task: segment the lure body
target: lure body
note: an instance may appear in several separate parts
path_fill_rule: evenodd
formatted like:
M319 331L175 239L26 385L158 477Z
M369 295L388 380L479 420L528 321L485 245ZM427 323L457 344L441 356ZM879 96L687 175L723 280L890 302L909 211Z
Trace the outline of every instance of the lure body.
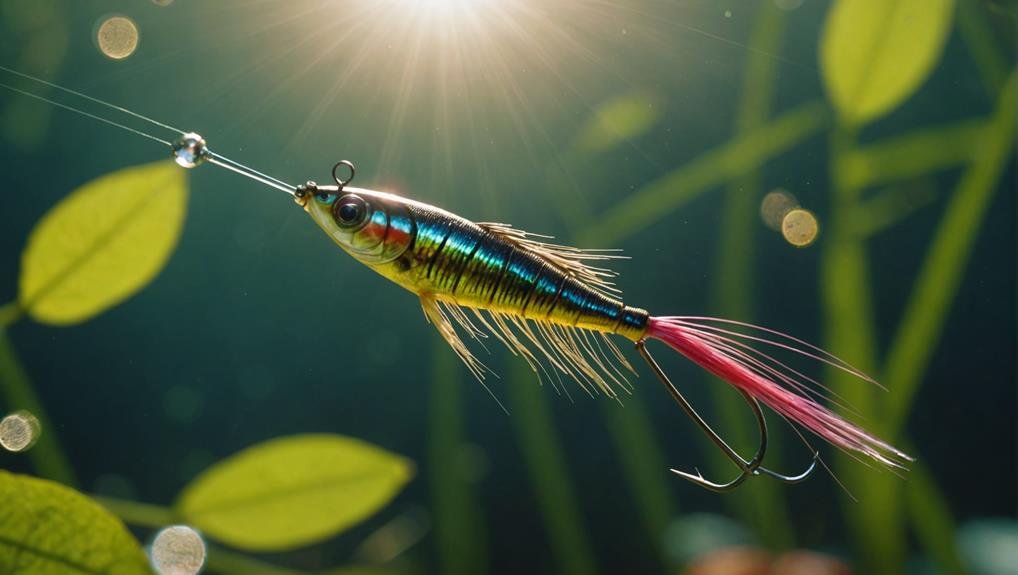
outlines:
M417 295L428 294L439 300L470 308L506 313L533 320L552 322L559 325L621 335L635 342L644 337L648 317L646 311L626 306L622 301L575 278L571 270L534 249L535 242L526 242L524 234L500 224L480 224L427 204L374 191L346 188L370 203L371 219L344 242L342 233L332 235L339 245L377 272ZM330 212L306 204L305 208L326 231L336 227ZM337 196L328 193L311 201L323 208L329 208ZM577 250L576 255L588 255Z
M480 322L514 350L524 354L536 369L538 361L524 341L550 354L553 367L615 396L608 383L624 381L600 360L595 349L603 344L619 359L621 355L608 339L595 344L584 340L588 333L620 335L635 342L645 337L649 316L644 310L624 305L609 282L614 273L587 265L584 261L618 258L614 255L537 242L525 233L502 224L477 223L428 204L385 193L349 187L315 186L316 193L298 194L296 201L340 247L373 270L418 296L428 318L478 377L483 377L483 368L453 331L450 317L474 336L478 331L458 308L470 309ZM354 205L349 224L345 224L337 212ZM522 330L522 340L512 329ZM584 335L574 338L574 330Z

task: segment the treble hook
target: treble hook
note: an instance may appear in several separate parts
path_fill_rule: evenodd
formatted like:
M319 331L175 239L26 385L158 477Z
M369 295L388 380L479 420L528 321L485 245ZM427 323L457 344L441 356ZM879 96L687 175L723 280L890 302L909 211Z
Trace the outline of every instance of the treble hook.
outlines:
M761 466L767 448L768 432L765 419L759 402L745 391L738 389L754 414L760 434L760 443L756 453L749 461L745 460L721 438L699 414L671 381L653 358L646 346L646 340L641 340L636 343L636 348L656 376L683 410L708 437L741 471L740 475L726 483L716 483L705 479L699 471L694 474L671 468L672 472L693 483L710 490L718 492L732 491L751 476L765 475L785 483L792 484L802 482L814 472L820 453L815 452L812 462L804 472L795 476L788 476L777 473Z

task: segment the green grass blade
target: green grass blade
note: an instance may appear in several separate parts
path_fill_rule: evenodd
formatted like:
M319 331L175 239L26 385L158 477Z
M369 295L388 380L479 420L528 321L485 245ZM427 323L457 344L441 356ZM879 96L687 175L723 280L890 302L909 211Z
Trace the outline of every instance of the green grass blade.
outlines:
M658 445L645 407L639 393L623 399L623 407L614 402L602 401L603 413L610 433L614 441L614 446L635 503L637 512L649 542L661 559L661 565L668 565L672 562L665 552L661 541L665 531L676 516L677 505L672 494L670 482L673 477Z
M57 435L57 429L48 416L33 388L4 329L0 328L0 396L8 409L13 410L23 409L29 411L38 419L41 429L38 441L26 454L31 461L36 473L41 477L53 480L65 485L74 486L77 481L72 467L60 445Z
M566 464L567 460L554 428L546 394L550 390L538 385L536 377L523 361L511 361L506 387L512 418L516 426L524 460L535 494L536 505L540 512L557 562L555 572L565 575L589 575L597 572L593 551L586 535L580 510Z
M284 567L276 566L243 554L231 551L218 546L208 546L206 566L203 572L210 574L229 575L303 575L307 572Z
M483 573L488 571L485 526L474 484L467 476L462 456L464 444L464 413L461 372L461 366L444 341L435 337L435 349L432 355L432 389L430 395L430 424L428 462L435 526L435 542L437 549L439 572L450 575Z
M1007 64L994 40L995 34L988 21L981 2L977 0L959 0L957 19L959 31L976 65L976 69L987 93L992 97L1000 93L1008 74Z
M823 102L810 102L785 113L763 126L706 152L695 159L645 186L606 211L603 216L596 218L577 234L579 245L615 245L636 232L667 216L686 203L706 192L764 164L768 160L783 153L829 125L831 113Z
M859 196L859 190L846 186L844 174L835 168L832 178L833 203L821 263L821 286L827 349L864 372L874 373L877 364L876 337L868 259L862 240L852 232L849 215ZM837 472L851 490L865 495L858 502L845 497L843 506L862 573L895 574L902 572L905 559L905 535L900 498L893 482L899 479L888 473L880 474L862 465L849 455L838 452L835 460ZM846 405L851 405L874 426L879 422L875 388L835 369L828 369L824 380ZM838 157L851 146L852 135L838 129L831 136L831 165L839 167ZM842 415L855 419L843 409L839 409Z
M992 121L986 129L970 166L962 176L935 235L922 267L898 330L892 342L887 359L884 382L891 391L886 397L885 419L892 439L902 427L931 357L935 351L951 304L964 276L965 267L981 228L980 224L990 204L1004 170L1013 159L1016 113L1015 101L1018 97L1018 76L1012 74L998 98L998 104Z
M864 147L848 149L836 159L840 164L838 168L846 177L845 186L857 189L913 178L964 164L971 160L983 135L985 123L982 119L970 119L948 125L922 129L902 136L898 136Z
M23 311L17 301L13 302L10 302L0 307L0 329L5 329L17 322L23 315Z
M937 572L943 575L965 575L968 571L958 551L955 541L956 528L945 498L938 488L930 471L920 460L911 466L907 484L904 489L907 510L918 541L937 567ZM911 451L915 455L915 450L910 447Z
M938 197L936 182L931 179L922 179L889 187L873 194L866 200L857 203L852 207L850 219L851 232L861 238L867 239L899 223L915 212L933 203Z
M172 508L102 495L91 495L89 496L127 524L158 529L180 522L179 517Z
M713 289L713 308L718 316L753 322L753 293L755 282L755 232L760 229L757 216L763 192L762 174L754 168L735 178L726 188L719 230L720 244ZM774 81L779 60L772 55L780 54L785 34L786 13L770 1L760 4L748 44L747 58L736 121L736 138L746 136L766 124L774 97ZM759 540L774 550L792 547L795 538L783 493L775 482L762 480L749 482L726 499L729 508L751 526ZM712 377L707 385L712 392L721 429L729 442L745 454L754 452L759 440L744 401ZM703 444L710 454L714 473L722 478L730 475L735 468L721 452L706 440ZM781 469L778 444L772 442L767 465Z

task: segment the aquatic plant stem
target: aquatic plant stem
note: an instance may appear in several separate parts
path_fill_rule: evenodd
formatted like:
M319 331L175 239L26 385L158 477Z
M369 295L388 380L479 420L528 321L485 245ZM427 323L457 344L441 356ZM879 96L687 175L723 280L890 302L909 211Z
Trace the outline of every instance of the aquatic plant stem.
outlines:
M274 565L245 555L227 550L218 546L208 545L206 567L202 573L226 575L305 575L309 572Z
M474 484L467 475L468 470L464 469L463 397L460 364L442 339L436 337L432 361L432 388L430 394L430 428L428 448L428 465L435 526L435 542L438 559L438 572L450 575L465 575L488 572L487 545L483 517Z
M981 2L977 0L960 0L958 3L957 20L959 31L970 52L987 94L992 96L1000 93L1009 72L1007 65L994 40L995 34L989 23Z
M757 222L758 203L762 195L762 175L759 169L751 169L731 181L725 190L719 228L719 245L714 274L712 306L718 316L736 318L750 323L754 320L752 295L754 291L755 249L754 232L760 228ZM754 49L748 50L735 125L736 138L749 134L766 124L774 98L773 82L779 61L772 55L780 53L785 34L785 12L769 1L759 4L748 44ZM758 539L772 549L786 549L793 546L795 538L783 495L776 483L769 481L751 481L725 499L729 507L751 526ZM726 437L736 448L749 453L757 443L743 399L712 379L709 384ZM713 468L723 476L732 472L732 464L719 450L711 449ZM768 467L780 467L780 444L772 441L768 455Z
M677 507L669 482L672 478L666 461L656 439L649 414L639 393L623 399L623 406L611 401L601 401L602 413L613 442L615 452L619 460L646 537L641 539L651 546L660 559L661 568L669 572L678 567L667 553L662 541L666 530L672 522L681 520L677 513Z
M953 301L981 221L1014 148L1016 81L1013 74L1000 95L994 118L973 141L969 167L963 175L932 243L901 323L889 350L882 379L891 392L876 398L871 392L846 383L836 388L854 407L871 416L876 432L895 443L901 441L904 422L945 321L949 302ZM903 490L914 526L929 554L938 558L946 572L956 572L954 541L934 536L937 527L915 522L949 518L947 505L931 477L918 477L915 485L901 485L897 478L860 471L852 460L841 455L839 470L859 492L866 495L860 502L848 502L845 507L869 572L898 572L904 561L904 530L901 525ZM866 272L863 240L844 229L842 218L833 215L829 254L825 256L827 307L832 338L830 349L862 369L874 372L875 353L851 338L874 331L872 313L862 299L869 299L869 282L862 278ZM832 143L835 166L835 213L856 203L861 187L843 176L850 163L844 161L844 152L854 139L848 138ZM915 505L929 505L930 509L918 509Z
M612 401L599 401L601 411L637 511L645 536L638 540L651 547L659 559L661 569L677 568L674 557L669 555L663 543L663 537L669 525L677 519L677 506L672 493L671 479L666 461L653 430L650 416L640 393L623 399L623 407ZM571 237L576 238L580 225L585 225L590 219L589 204L565 166L581 166L597 160L586 155L590 151L574 144L560 163L549 169L548 181L552 182L552 189L563 187L571 192L564 195L550 194L560 200L560 210ZM573 240L574 245L580 245L578 238ZM581 204L586 207L580 209L572 209ZM585 218L576 216L585 213Z
M24 311L16 300L0 307L0 330L5 329L14 324L22 318L24 314Z
M894 392L887 396L884 417L891 441L900 434L923 376L940 338L950 305L964 277L964 268L971 254L983 220L1003 173L1013 159L1016 113L1014 104L1018 96L1018 75L1013 73L1005 84L999 96L993 118L985 130L969 167L963 174L947 207L921 268L902 320L890 347L884 373L884 383Z
M844 185L856 189L882 185L890 182L902 181L967 164L979 148L979 143L985 129L986 121L979 118L958 121L950 124L920 129L904 135L895 136L864 146L849 146L836 158L839 163L838 169L844 179Z
M102 495L91 494L91 498L129 525L157 530L181 522L181 518L173 508ZM239 553L226 550L214 545L207 545L208 553L205 572L229 575L302 575L302 571L275 566Z
M557 564L555 572L565 575L591 575L597 572L593 551L586 535L574 488L565 463L567 459L551 423L552 419L544 387L537 385L534 374L521 359L511 362L505 387L518 436L525 465L535 492L535 499L546 529Z
M957 527L952 517L945 498L938 488L930 470L922 463L923 458L914 446L903 444L908 452L916 456L917 460L910 468L908 485L904 490L906 505L917 539L937 568L937 573L944 575L966 575L969 571L957 549L956 540Z
M26 454L39 476L70 486L75 486L77 482L73 469L57 439L58 429L46 413L27 376L7 335L6 329L0 327L0 396L7 408L12 410L23 409L33 414L40 423L41 431L38 441Z
M875 373L877 365L876 334L871 295L868 259L862 239L853 233L850 216L863 191L848 184L841 156L855 144L855 133L838 125L832 132L830 142L831 187L832 193L828 232L822 245L821 286L827 349L865 373ZM857 502L846 497L843 507L853 535L861 572L879 574L901 573L905 558L905 537L900 498L895 497L895 490L886 488L889 474L878 475L848 455L838 452L835 466L839 474L852 489L866 495ZM873 422L876 434L881 435L875 389L836 369L828 369L826 380L832 389L849 405ZM844 408L838 408L842 415L852 417Z
M775 118L761 127L706 152L680 167L648 184L605 211L576 234L580 245L612 245L661 219L668 217L678 208L706 192L760 166L829 126L832 115L825 103L818 101L804 104Z
M90 497L126 523L137 526L158 529L179 522L180 518L172 508L102 495L91 494Z

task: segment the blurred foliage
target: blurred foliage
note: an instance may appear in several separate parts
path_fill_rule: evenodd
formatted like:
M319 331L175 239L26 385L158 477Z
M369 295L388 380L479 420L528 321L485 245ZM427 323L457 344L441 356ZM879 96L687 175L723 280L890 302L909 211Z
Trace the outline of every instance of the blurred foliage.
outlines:
M718 232L719 246L715 264L711 306L714 315L755 322L753 296L757 284L754 262L757 256L754 234L758 227L758 209L765 192L762 164L743 171L726 184ZM787 12L765 1L758 6L749 40L754 50L749 53L744 70L733 130L736 137L751 134L765 125L772 114L776 97L778 61L769 55L780 53L785 40ZM785 549L794 545L795 535L784 493L774 482L751 482L727 500L729 509L752 527L764 544L774 549ZM752 452L759 440L747 417L746 406L741 397L722 386L710 385L720 426L726 430L727 441L745 452ZM701 442L711 456L712 473L723 478L734 471L731 462L706 442ZM769 462L781 462L781 445L773 443L769 452Z
M830 98L842 121L848 125L856 125L871 121L896 108L920 87L938 62L950 30L954 11L954 0L837 0L830 9L821 40L820 59L823 76Z
M6 36L19 39L21 48L16 67L23 69L55 71L59 69L67 53L70 35L66 7L61 0L0 0L0 28ZM49 107L36 105L29 97L18 95L9 100L0 111L0 132L7 140L23 150L35 150L46 142L53 110Z
M8 322L0 324L0 396L8 408L25 410L34 415L43 431L34 447L26 452L33 465L35 472L41 476L73 487L77 481L74 471L59 443L58 435L42 404L36 394L7 335L6 327L18 318L20 314L5 314ZM12 304L6 309L17 310Z
M1008 164L1014 158L1016 109L1018 98L1018 76L1012 74L999 94L996 110L977 141L976 151L958 183L946 210L945 215L931 242L899 329L890 347L885 372L885 380L896 392L887 396L886 424L892 436L900 434L919 385L938 342L950 305L954 301L976 238L993 196Z
M171 161L162 161L148 165L123 169L92 181L74 191L43 216L29 237L22 261L19 296L19 306L38 321L55 325L70 325L85 321L128 298L149 283L165 265L176 245L185 220L188 191L186 173Z
M582 202L564 215L579 245L613 245L675 214L694 199L715 190L725 194L713 306L721 313L750 321L755 277L752 227L768 163L821 134L828 134L831 203L822 245L820 286L828 348L864 370L878 375L891 391L885 394L830 372L831 384L878 433L894 443L909 444L903 429L940 339L983 220L1006 169L1013 162L1018 81L996 45L984 10L1014 14L1014 2L961 0L837 0L831 4L819 42L820 73L829 101L808 101L788 109L772 109L784 32L783 14L770 0L763 0L756 16L732 137L645 183L613 205L587 217ZM75 476L3 330L26 311L40 321L59 325L85 321L143 288L162 267L174 246L185 215L187 183L161 164L129 169L88 184L58 206L39 224L25 252L20 300L0 308L0 387L6 405L34 412L48 431L30 453L37 473L71 484ZM175 509L102 497L99 501L132 524L155 528L184 518L223 542L245 549L268 550L307 545L338 534L392 500L412 475L406 460L357 441L335 436L296 436L257 445L214 465L184 490ZM837 470L860 499L842 498L860 573L899 573L905 570L910 534L941 574L967 573L973 560L958 550L950 503L925 464L917 464L906 481L891 474L878 474L846 456L839 456ZM520 363L511 374L508 391L526 470L559 573L591 573L597 571L597 549L588 538L568 462L543 392ZM443 572L478 573L489 567L477 489L463 475L460 457L465 437L458 368L444 347L434 365L429 454L439 562ZM962 173L933 235L886 355L879 347L868 241L944 196L929 179L949 169ZM995 111L987 117L971 117L860 142L860 129L908 103L937 67L949 35L956 27ZM659 549L668 545L665 529L681 534L689 515L676 518L658 441L637 398L630 398L625 411L608 404L605 417L647 539ZM571 170L595 162L663 125L664 99L657 92L637 89L608 99L580 123L567 158ZM730 500L758 541L777 549L793 548L799 535L788 518L791 511L780 490L760 479ZM59 505L51 513L103 513L78 494L40 481L0 474L0 493L10 498L12 480L50 492L34 503ZM208 569L224 573L273 574L300 573L213 546ZM8 539L48 557L73 557L73 552L48 545L88 545L74 537L27 541L29 532L0 537L0 551ZM718 394L719 414L739 446L751 443L739 405ZM40 118L20 117L16 98L3 113L8 136L30 142L7 124L24 118L34 131L47 124ZM115 519L106 515L94 522L113 525L133 554L138 548ZM550 175L551 181L579 196L564 176ZM352 566L331 571L348 574L374 571ZM671 555L676 566L693 558L687 554ZM30 515L25 522L44 522L53 518Z
M642 91L621 96L604 103L595 110L592 116L580 130L576 138L575 148L582 153L594 154L601 153L633 140L645 134L657 124L663 114L663 99L653 92Z
M646 184L605 211L603 216L596 217L578 232L578 241L584 245L612 245L662 219L700 195L710 191L736 177L758 168L770 159L781 154L828 126L830 115L828 110L821 102L811 102L781 115L762 126L704 153L682 166Z
M62 575L67 573L132 575L151 573L144 553L120 520L92 501L71 489L45 480L13 474L0 470L0 573L31 573L35 575Z
M73 472L55 437L56 426L52 425L6 336L6 329L26 314L41 322L59 326L85 322L138 292L162 270L177 244L186 215L188 190L186 174L170 160L119 170L83 185L51 209L33 229L24 253L18 301L0 307L0 389L6 404L32 413L47 431L29 453L39 474L73 485ZM271 440L214 464L183 490L175 509L102 497L101 503L129 522L157 528L185 520L210 535L241 549L264 551L290 549L319 542L352 527L389 502L413 476L413 465L407 460L359 440L335 435L302 435ZM70 566L85 573L148 573L150 569L136 542L117 519L88 498L47 481L0 473L0 565L2 572L63 573ZM218 572L251 574L291 572L223 551L210 558L210 568Z
M128 298L149 283L164 266L176 245L184 222L188 192L186 175L170 161L122 169L92 181L74 191L45 215L32 231L22 258L18 301L0 307L0 393L9 405L33 413L47 432L29 453L40 475L71 485L75 483L74 473L61 448L45 410L37 397L6 335L6 329L27 313L38 321L55 325L66 325L83 322Z
M361 441L346 437L327 435L299 435L267 441L218 462L195 478L181 493L176 508L183 519L212 537L238 548L255 551L278 551L316 543L344 530L369 516L392 499L411 478L414 468L407 460Z
M961 526L958 530L959 545L967 561L972 567L972 575L1013 575L1018 567L1015 551L1018 547L1018 522L1012 519L995 518L973 520Z
M450 575L469 575L488 571L487 538L483 513L476 490L476 478L469 466L466 441L464 436L463 377L458 359L449 349L445 341L439 337L434 337L435 350L431 377L429 446L428 457L430 472L430 484L435 517L435 538L440 572Z
M595 574L597 569L594 553L586 532L561 443L555 431L548 403L541 387L534 384L535 373L523 362L514 362L510 368L508 392L510 410L515 413L516 427L529 477L535 492L535 498L554 552L557 566L556 572L566 575Z

